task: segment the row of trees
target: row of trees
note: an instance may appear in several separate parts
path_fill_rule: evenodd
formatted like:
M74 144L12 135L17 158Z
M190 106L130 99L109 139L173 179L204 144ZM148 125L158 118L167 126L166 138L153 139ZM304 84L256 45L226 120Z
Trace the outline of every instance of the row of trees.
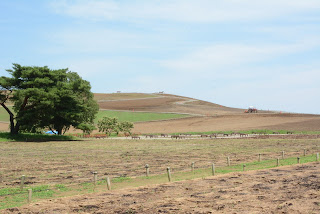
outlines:
M82 79L77 73L65 69L51 70L47 66L41 67L22 66L14 63L12 69L7 70L11 77L0 76L0 105L6 110L10 117L10 133L14 135L20 132L37 132L42 129L56 130L58 134L62 134L72 126L76 128L93 126L93 121L99 109L97 102L93 99L93 95L90 84L88 81Z

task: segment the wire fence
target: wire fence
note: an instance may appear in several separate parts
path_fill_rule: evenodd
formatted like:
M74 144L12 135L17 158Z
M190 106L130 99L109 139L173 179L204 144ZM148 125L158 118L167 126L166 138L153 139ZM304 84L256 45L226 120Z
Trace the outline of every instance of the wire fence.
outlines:
M20 181L15 183L17 184L13 187L1 188L0 191L0 198L13 197L20 195L26 195L27 202L31 203L32 199L32 194L37 197L37 193L43 193L47 192L49 197L56 191L60 189L73 189L80 186L88 186L88 189L95 189L96 185L98 185L106 183L109 191L111 188L111 183L115 182L119 182L119 178L114 177L111 181L109 177L103 178L98 179L98 172L92 172L91 178L87 177L86 182L76 183L68 185L57 184L53 186L48 185L34 186L28 186L28 177L24 176L21 176ZM308 162L319 162L319 153L314 153L310 155L307 155L307 150L305 149L302 151L296 153L301 155L295 156L285 157L284 151L282 151L280 157L278 152L277 157L279 158L273 159L263 159L262 153L254 156L257 158L255 162L251 162L244 164L238 164L236 165L232 164L232 160L229 156L225 158L225 164L222 166L215 166L213 162L211 167L212 174L210 175L215 175L217 170L220 168L228 169L237 166L237 169L230 169L230 171L239 171L252 170L257 168L250 169L250 164L257 165L272 161L271 167L276 167L282 165L292 165L290 164L283 163L287 160L291 159L296 158L296 164ZM172 174L171 170L168 166L167 170L168 182L172 181L172 178L175 174L187 172L197 173L197 170L207 170L211 168L200 168L195 167L195 162L190 162L190 168L183 171L177 171ZM160 176L157 174L150 176L150 167L147 163L145 166L140 166L145 169L145 173L144 177L152 178L154 176Z

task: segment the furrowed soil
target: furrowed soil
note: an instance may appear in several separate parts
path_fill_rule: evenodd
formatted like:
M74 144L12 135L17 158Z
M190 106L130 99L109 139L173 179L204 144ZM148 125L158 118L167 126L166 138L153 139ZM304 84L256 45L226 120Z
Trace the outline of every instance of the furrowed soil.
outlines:
M305 131L320 131L320 115L302 114L292 114L268 111L257 111L260 113L250 114L245 114L243 109L226 107L221 105L191 98L167 94L154 94L132 93L115 93L111 94L95 94L95 97L101 109L110 110L114 110L142 112L176 113L189 114L190 117L182 119L172 119L166 120L152 121L153 119L144 118L148 122L135 122L133 132L140 133L166 133L189 132L224 131L239 131L263 129L278 130ZM2 108L2 117L5 122L0 122L0 131L9 131L8 116ZM81 131L71 128L68 133L81 133ZM98 133L97 129L94 133Z
M320 150L320 139L248 139L204 139L166 140L162 139L152 140L148 139L140 140L119 140L113 139L80 141L60 142L0 142L0 188L7 187L14 187L19 185L21 175L26 175L28 183L34 185L75 184L92 181L92 172L97 171L100 176L110 176L111 178L124 177L133 177L145 175L145 164L149 164L151 175L161 174L165 173L166 167L171 167L173 172L189 170L191 162L195 162L197 168L208 168L213 161L217 167L226 166L226 156L230 157L232 164L237 164L248 162L257 161L258 153L262 154L263 159L275 159L280 156L281 151L285 151L286 157L296 157L302 155L305 148L308 154L314 154Z
M313 214L320 213L320 163L310 163L307 164L274 168L274 169L232 173L224 175L214 176L201 179L183 181L158 185L152 185L144 187L127 189L102 193L50 200L43 201L19 208L10 208L3 213L119 213L123 214L132 213L286 213L290 214L299 213L308 213Z
M133 131L140 133L170 133L197 132L220 131L231 131L254 130L260 129L279 130L306 131L320 131L320 115L288 114L239 114L237 115L224 115L208 117L195 117L164 121L144 122L136 123Z

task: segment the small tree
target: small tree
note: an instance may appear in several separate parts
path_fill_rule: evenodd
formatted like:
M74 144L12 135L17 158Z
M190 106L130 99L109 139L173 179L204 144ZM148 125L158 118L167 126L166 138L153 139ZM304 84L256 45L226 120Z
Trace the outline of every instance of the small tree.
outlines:
M92 131L96 129L96 127L94 125L85 123L83 123L79 124L76 128L77 128L83 131L84 134L86 134L90 135L92 132Z
M103 117L102 119L98 121L98 126L99 132L104 132L109 136L110 136L112 132L116 132L118 135L119 131L119 123L117 118Z
M131 129L135 128L134 127L133 123L128 121L122 121L124 122L120 122L119 125L119 131L126 133L129 133L131 136Z

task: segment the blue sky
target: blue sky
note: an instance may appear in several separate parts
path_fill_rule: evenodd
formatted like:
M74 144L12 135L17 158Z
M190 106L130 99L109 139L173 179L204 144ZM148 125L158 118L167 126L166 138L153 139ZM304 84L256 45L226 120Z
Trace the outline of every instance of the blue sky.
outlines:
M91 82L93 92L110 93L117 91L130 92L144 92L151 93L159 91L197 98L228 106L246 108L253 105L260 109L280 110L291 112L314 113L320 114L320 0L314 0L180 0L87 0L0 0L0 75L7 75L6 69L10 69L13 62L24 65L47 66L51 68L68 68L79 73L83 78Z

